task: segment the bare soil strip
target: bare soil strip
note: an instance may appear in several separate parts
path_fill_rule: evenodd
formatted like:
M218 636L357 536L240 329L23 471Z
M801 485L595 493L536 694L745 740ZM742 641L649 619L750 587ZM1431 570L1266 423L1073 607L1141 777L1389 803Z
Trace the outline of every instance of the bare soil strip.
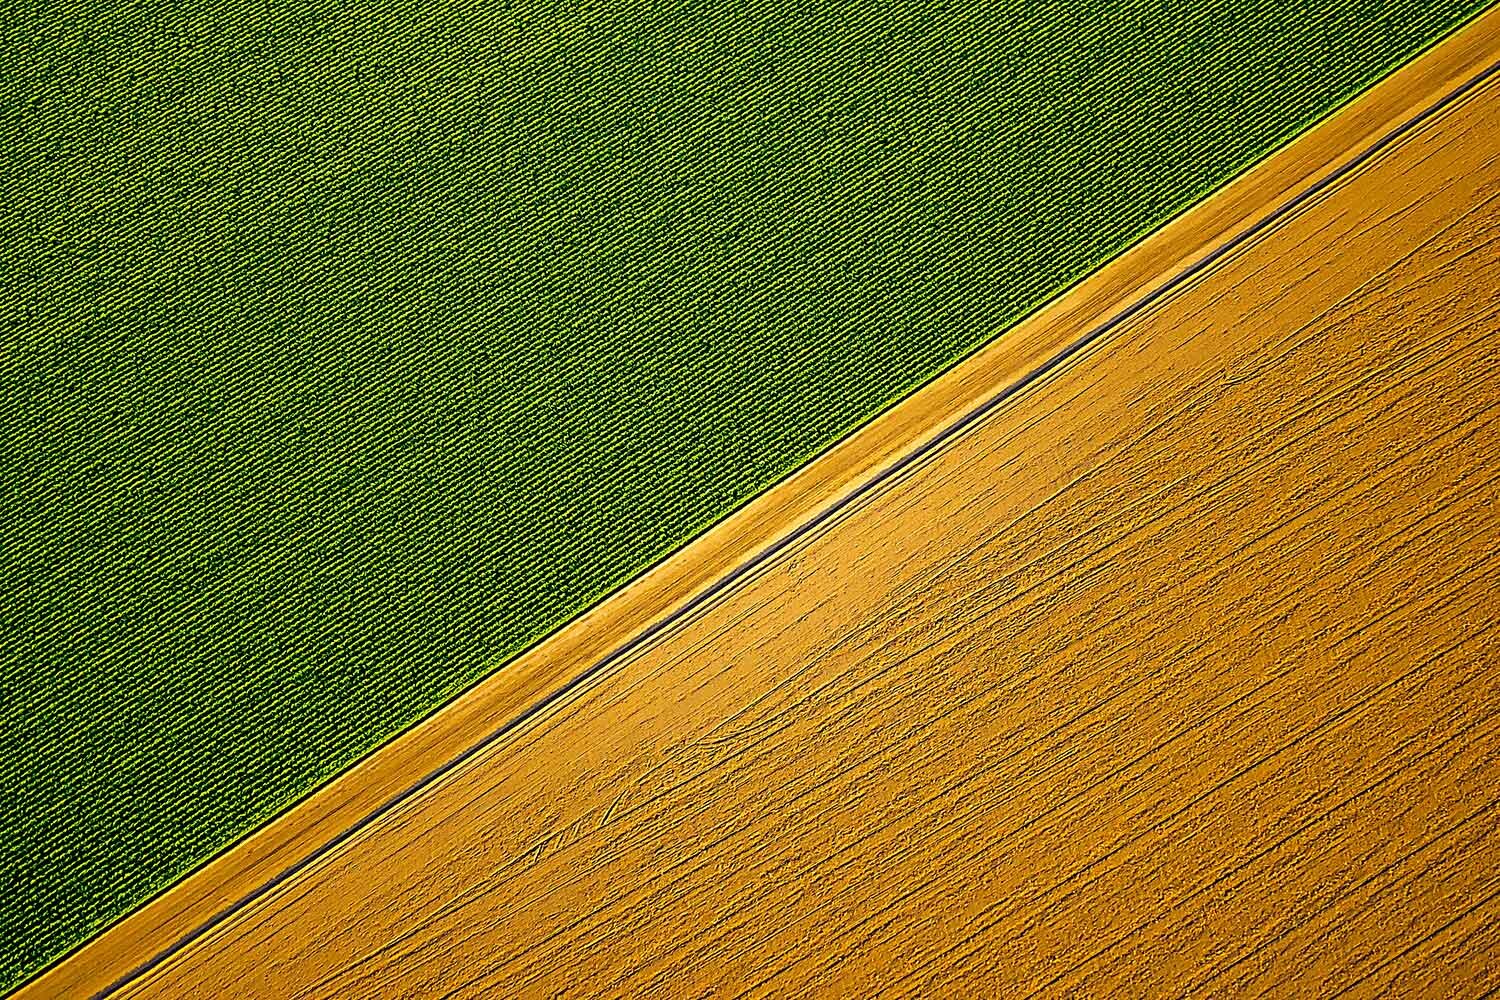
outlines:
M21 990L20 996L482 996L532 992L733 993L1051 991L1484 991L1500 973L1493 963L1500 688L1495 598L1500 393L1500 101L1485 74L1500 57L1500 14L1490 13L605 603Z

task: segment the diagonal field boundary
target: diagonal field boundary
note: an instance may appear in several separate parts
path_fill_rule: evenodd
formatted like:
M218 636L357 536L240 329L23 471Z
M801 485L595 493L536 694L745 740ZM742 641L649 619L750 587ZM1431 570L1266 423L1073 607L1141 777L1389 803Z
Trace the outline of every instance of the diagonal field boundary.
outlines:
M468 748L396 794L301 859L220 910L156 954L93 995L98 1000L111 996L162 966L227 921L332 854L364 830L520 728L559 705L670 630L680 626L797 545L929 459L1003 405L1066 365L1118 328L1153 308L1303 209L1426 124L1500 75L1499 59L1370 144L1356 156L1294 196L1156 288L1092 328L1033 369L976 406L844 496L720 578L675 611L669 613Z

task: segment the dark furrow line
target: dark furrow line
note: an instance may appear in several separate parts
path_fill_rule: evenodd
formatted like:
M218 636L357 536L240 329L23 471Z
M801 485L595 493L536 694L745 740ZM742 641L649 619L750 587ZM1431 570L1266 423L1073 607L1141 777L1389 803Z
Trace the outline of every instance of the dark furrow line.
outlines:
M1060 896L1059 891L1152 834L1165 830L1200 804L1276 758L1347 720L1374 709L1379 700L1422 673L1445 656L1477 638L1485 637L1500 626L1492 624L1480 630L1461 637L1420 663L1365 694L1362 699L1335 710L1312 726L1298 733L1222 778L1143 831L1122 841L1103 854L1092 859L1037 895L1039 899L1050 899L1049 909L1096 881L1109 870L1104 869ZM980 914L989 920L970 932L963 940L954 943L938 957L947 957L962 948L968 949L959 958L966 958L978 948L981 937L1003 919L995 914L1007 900L998 900ZM910 978L922 970L913 969L896 982ZM1033 913L1027 920L1032 924L1039 918Z
M1335 804L1309 818L1278 840L1251 855L1243 856L1238 864L1191 891L1167 909L1157 911L1147 920L1139 923L1104 946L1060 972L1028 994L1025 1000L1031 1000L1153 926L1161 922L1207 892L1240 875L1247 869L1322 823L1333 814L1400 776L1417 764L1432 756L1493 717L1495 712L1486 717L1454 732L1416 757L1403 759L1397 766ZM1338 898L1344 898L1363 887L1366 883L1407 860L1494 808L1497 803L1491 801L1405 853L1363 882L1353 886ZM1252 950L1233 963L1218 970L1213 978L1217 978L1254 955ZM1420 736L1411 736L1397 750L1402 752L1418 740ZM1191 987L1185 992L1190 995L1210 979Z
M1254 438L1242 443L1241 450L1251 450L1256 441L1275 437L1275 432L1335 399L1340 393L1367 386L1373 379L1374 375L1367 375L1330 392L1320 399L1309 402L1300 410L1273 427L1265 429ZM962 559L971 557L995 539L1013 528L1028 516L1046 507L1074 485L1091 477L1083 475L1070 484L1034 506L998 531L981 539L962 553L952 558L947 565L955 565ZM1421 351L1434 344L1451 344L1451 337L1456 328L1443 331L1419 345L1411 355L1393 359L1386 369L1394 369L1404 364L1411 365ZM1139 501L1133 502L1127 510L1142 508L1153 509L1148 501L1173 491L1164 488ZM1347 415L1349 411L1331 414L1311 429L1320 429L1328 423ZM1187 499L1194 499L1229 481L1221 478ZM1257 465L1262 465L1274 454L1261 451L1258 455ZM1424 374L1442 363L1442 359L1428 365L1416 374ZM1103 529L1096 528L1069 539L1069 543ZM1041 557L1033 558L1032 563L1040 563L1059 550L1055 549ZM1011 571L1007 578L1023 572L1028 566L1023 566ZM1480 337L1465 346L1475 346L1484 342L1486 338ZM1158 427L1170 421L1170 416L1159 422ZM1229 475L1238 475L1249 470L1241 469ZM1129 445L1112 450L1115 454ZM1411 373L1405 373L1403 379L1411 378ZM1285 447L1293 442L1284 442L1281 447Z
M1227 385L1237 385L1258 377L1281 363L1289 356L1313 340L1315 335L1312 331L1333 314L1348 307L1367 291L1382 280L1391 278L1398 268L1407 263L1417 254L1427 249L1500 197L1499 190L1467 209L1437 232L1426 238L1400 259L1387 265L1334 302L1327 305L1297 328L1284 335L1274 346L1279 349L1275 355L1261 360L1253 369L1226 376L1223 381ZM1419 287L1431 280L1432 275L1447 266L1447 262L1405 283L1407 287ZM1460 258L1475 249L1471 248L1460 254ZM1481 245L1486 246L1496 238L1492 238Z
M1302 866L1309 858L1299 851L1281 851L1284 847L1300 838L1312 836L1311 849L1324 851L1322 858L1336 857L1313 829L1326 824L1341 825L1335 815L1343 811L1347 822L1355 822L1360 814L1345 808L1387 782L1407 767L1403 765L1394 770L1381 773L1379 778L1335 805L1323 809L1299 822L1297 829L1270 846L1251 852L1256 846L1254 841L1240 844L1238 852L1224 861L1234 866L1188 893L1168 910L1159 912L1115 938L1109 946L1100 949L1084 961L1078 961L1040 987L1034 987L1027 998L1045 995L1068 975L1078 974L1082 977L1068 990L1072 992L1084 988L1081 984L1102 973L1107 974L1129 966L1129 961L1117 958L1102 966L1095 961L1106 953L1126 945L1126 953L1151 947L1143 944L1130 945L1131 940L1147 928L1161 923L1166 917L1205 893L1227 884L1236 876L1244 876L1241 881L1254 881L1258 876L1253 871L1247 874L1245 870L1256 867L1274 854L1281 854L1280 858L1268 862L1273 866ZM1460 757L1471 744L1450 745L1476 727L1477 723L1470 723L1460 732L1450 733L1417 759L1427 758L1442 749L1449 763ZM1393 868L1437 844L1437 837L1411 849L1389 864L1385 870ZM1443 837L1492 810L1496 803L1489 803L1459 823L1445 829ZM1375 878L1371 876L1356 884L1348 884L1336 893L1336 898L1348 898ZM1405 741L1393 754L1409 748L1418 739L1414 737ZM1192 832L1193 837L1212 832L1210 828L1202 827ZM1332 790L1312 801L1323 803L1333 795ZM1279 937L1291 933L1299 924L1280 933ZM1161 865L1151 869L1153 875L1161 874ZM1465 685L1482 675L1474 674L1465 681ZM1194 992L1190 988L1181 995L1186 996ZM1314 911L1313 918L1326 911ZM1195 915L1191 912L1185 915L1190 920ZM1180 841L1173 841L1173 847L1179 846ZM1424 735L1431 736L1430 728ZM1122 872L1117 865L1114 871ZM1201 964L1209 965L1205 959Z
M1500 898L1500 887L1493 891L1413 942L1400 952L1386 959L1340 989L1329 995L1329 1000L1345 995L1357 986L1419 948L1429 943L1464 920L1480 911Z
M1200 499L1221 494L1224 486L1238 478L1268 465L1284 451L1301 444L1315 433L1359 411L1357 407L1342 411L1333 411L1295 437L1286 439L1272 449L1259 451L1253 463L1240 465L1186 496L1181 496L1170 506L1162 507L1150 518L1130 525L1118 534L1106 537L1100 544L1044 577L1008 594L1003 603L1012 603L1047 585L1061 575L1079 569L1090 561L1144 532L1169 528L1175 523L1166 519L1191 510L1191 504ZM1070 536L1056 547L999 577L987 581L981 590L970 594L970 599L982 598L1034 567L1043 565L1064 549L1084 539L1105 532L1106 525L1101 523ZM1296 414L1274 427L1273 431L1290 425L1294 420L1327 404L1345 392L1364 387L1377 377L1373 374L1341 387L1306 405ZM1455 351L1428 363L1417 373L1405 372L1398 384L1404 385L1414 375L1422 375L1441 367L1459 352ZM908 636L909 630L889 638L875 653L882 652ZM1487 343L1488 337L1483 335L1459 347L1460 352ZM1405 395L1397 397L1392 403L1420 397L1420 388L1411 388ZM1387 368L1394 369L1419 359L1416 355L1397 359ZM1139 501L1121 510L1152 509L1148 502ZM975 611L968 614L966 622L978 621L987 611ZM1175 489L1164 488L1146 499L1177 493ZM1144 540L1136 539L1126 552L1145 544ZM1225 501L1219 500L1209 505L1209 509ZM1269 433L1259 437L1275 437ZM998 533L985 542L992 542Z
M365 829L506 736L547 713L606 672L715 601L745 578L820 528L839 511L859 503L932 456L983 419L1129 321L1145 313L1237 251L1254 242L1500 73L1500 61L1496 61L1375 141L1351 159L1179 273L1100 324L918 446L698 594L538 702L395 795L295 863L225 907L149 959L94 994L95 1000L103 1000L148 974L233 917L342 847Z
M1197 804L1259 767L1315 736L1321 737L1322 731L1337 723L1364 713L1393 690L1405 684L1448 655L1477 640L1488 641L1497 630L1496 624L1490 623L1479 629L1460 634L1458 638L1414 667L1325 718L1314 727L1301 733L1225 778L1184 806L1154 825L1147 833L1163 830ZM1055 894L1062 886L1145 837L1139 835L1088 862L1061 882L1041 894L1041 898ZM1048 910L1079 893L1084 888L1108 874L1107 869L1047 904ZM1456 692L1484 674L1482 667L1478 672L1470 674L1451 690ZM1450 606L1457 595L1456 591L1452 596L1429 606L1435 608ZM1034 925L1040 917L1033 913L1025 917L1026 925ZM986 912L993 911L1007 901L998 899ZM976 930L965 940L975 940L981 932ZM990 923L990 927L1000 921L997 916ZM950 952L957 948L956 944L948 948ZM968 954L978 949L976 943Z
M1435 753L1448 743L1452 741L1453 737L1449 737L1433 747L1428 751L1418 758L1414 758L1410 763L1414 763L1419 760L1431 755L1431 754ZM1405 770L1409 765L1404 765L1395 771L1390 773L1378 780L1375 784L1369 787L1375 787L1376 785L1383 784L1387 781L1394 777L1400 772ZM1363 791L1359 793L1355 793L1355 796L1352 796L1351 799L1360 795L1364 794L1369 790L1368 788ZM717 940L722 940L722 938L726 936L726 932L721 931ZM1408 744L1415 741L1418 738L1413 737L1407 740ZM611 984L613 987L618 988L620 984L618 981ZM911 823L910 817L908 816L902 819L908 823ZM880 928L876 928L875 933L879 932ZM752 946L747 945L746 950L748 950ZM665 958L666 954L664 952L661 958ZM1474 723L1468 728L1472 728L1472 725L1476 725L1479 723ZM913 814L919 810L912 810ZM1312 825L1312 821L1309 821L1308 825ZM1085 963L1079 963L1079 967L1080 966ZM808 867L816 867L815 865ZM1474 679L1471 676L1470 680ZM1250 863L1247 860L1246 864ZM1271 850L1269 847L1267 851ZM1337 807L1331 807L1334 808L1339 808Z
M1180 739L1203 729L1206 724L1248 703L1253 706L1252 698L1278 680L1296 671L1289 671L1271 677L1252 688L1241 693L1197 721L1179 728L1176 732L1141 753L1119 765L1040 813L1031 816L1005 833L985 842L961 859L964 864L971 863L989 851L1039 823L1053 813L1059 813L1098 788L1121 776ZM894 903L904 903L921 890L922 886L915 886L903 893ZM1367 692L1367 699L1375 697L1404 678L1398 678L1373 692ZM1450 575L1445 584L1466 575L1480 563ZM1443 597L1427 606L1431 609L1446 607L1452 597ZM748 996L751 990L769 981L774 975L737 994L737 999ZM978 774L959 779L959 784L965 784L978 779ZM1129 846L1137 837L1123 842L1119 847ZM804 915L788 927L805 920ZM947 825L953 825L958 820L951 820Z
M1309 914L1306 918L1263 939L1250 950L1228 965L1213 971L1211 975L1190 986L1179 995L1179 1000L1186 1000L1211 983L1216 981L1266 949L1281 943L1294 933L1312 925L1332 912L1334 920L1322 930L1321 940L1331 940L1334 933L1360 914L1353 910L1335 911L1330 906ZM1500 802L1492 799L1467 817L1409 851L1399 856L1339 894L1336 900L1345 900L1374 886L1376 882L1394 873L1418 855L1434 846L1461 827L1492 811ZM1430 861L1426 866L1405 879L1406 885L1421 879L1435 866ZM1477 840L1483 840L1490 831L1481 831L1480 835L1460 845L1466 850ZM1403 883L1399 878L1381 889L1388 894L1393 887Z

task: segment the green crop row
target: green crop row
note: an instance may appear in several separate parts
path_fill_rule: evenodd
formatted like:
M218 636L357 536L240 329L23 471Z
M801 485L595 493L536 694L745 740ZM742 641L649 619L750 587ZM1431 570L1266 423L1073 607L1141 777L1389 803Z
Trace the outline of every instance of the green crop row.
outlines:
M76 1L11 9L4 21L0 306L3 311L3 654L0 672L0 985L15 982L165 886L797 465L1484 6L1396 0L890 4L253 2L181 3Z

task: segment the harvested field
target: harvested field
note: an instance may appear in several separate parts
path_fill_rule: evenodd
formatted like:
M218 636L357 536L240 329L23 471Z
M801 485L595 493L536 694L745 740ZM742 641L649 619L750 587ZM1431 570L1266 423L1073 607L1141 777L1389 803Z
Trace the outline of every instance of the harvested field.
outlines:
M96 942L21 995L105 992L118 997L601 994L725 995L1054 993L1479 995L1500 986L1500 794L1500 608L1496 596L1500 468L1500 21L1491 16L920 395L688 552L734 580L681 613L695 569L671 563L251 842ZM818 496L837 498L810 530L783 531ZM735 558L792 537L742 573ZM440 760L443 773L390 797Z

